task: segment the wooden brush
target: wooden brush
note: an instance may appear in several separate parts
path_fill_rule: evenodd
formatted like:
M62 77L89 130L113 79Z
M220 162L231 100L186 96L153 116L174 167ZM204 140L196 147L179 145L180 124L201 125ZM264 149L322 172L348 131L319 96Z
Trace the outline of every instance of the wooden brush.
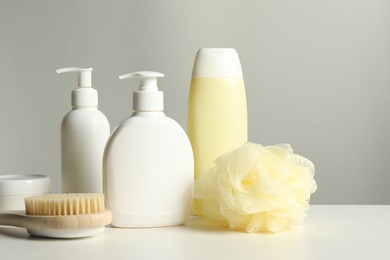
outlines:
M111 212L104 207L104 198L103 194L81 193L73 194L53 194L29 197L25 199L26 212L12 212L0 213L0 225L7 225L26 228L31 235L56 238L75 238L95 235L103 231L106 225L110 224L112 220Z

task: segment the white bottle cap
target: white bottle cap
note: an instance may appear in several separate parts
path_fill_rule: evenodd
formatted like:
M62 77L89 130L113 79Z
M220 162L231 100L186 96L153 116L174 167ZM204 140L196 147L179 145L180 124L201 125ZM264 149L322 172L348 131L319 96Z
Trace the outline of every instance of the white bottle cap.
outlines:
M243 78L241 66L238 54L234 48L201 48L197 53L195 60L192 74L192 78Z
M55 71L58 73L74 72L78 72L78 88L72 91L72 106L89 106L98 107L98 95L96 90L92 88L92 81L91 76L92 68L62 68Z
M133 91L133 111L163 111L164 109L163 96L163 92L158 90L157 82L157 78L164 77L164 74L158 72L148 71L139 71L119 76L119 79L134 78L140 79L140 86L138 91Z

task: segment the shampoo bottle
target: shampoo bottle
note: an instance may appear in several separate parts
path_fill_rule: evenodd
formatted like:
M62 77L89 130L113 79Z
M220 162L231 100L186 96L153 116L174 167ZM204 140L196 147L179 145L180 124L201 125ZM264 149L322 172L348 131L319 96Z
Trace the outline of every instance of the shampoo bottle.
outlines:
M119 227L153 227L179 225L184 223L188 218L191 206L191 195L193 180L193 155L190 142L185 132L178 123L164 114L163 109L163 93L157 88L157 78L165 76L157 72L142 71L120 76L120 79L131 78L141 79L139 90L133 92L133 114L127 118L117 127L108 140L105 150L103 164L105 201L113 216L112 225Z
M61 125L61 153L62 175L62 193L103 193L102 161L104 148L110 133L110 128L108 120L102 112L98 110L98 94L96 90L92 88L91 79L91 74L92 68L85 69L79 68L64 68L56 71L57 73L74 72L78 72L78 87L72 91L72 110L66 114Z
M189 98L188 111L188 134L193 148L195 164L195 179L199 177L204 171L212 167L214 160L224 153L236 149L247 141L247 112L245 88L239 57L235 49L229 48L202 48L197 53L193 69ZM193 215L202 215L202 210L203 204L201 200L194 199L192 210Z

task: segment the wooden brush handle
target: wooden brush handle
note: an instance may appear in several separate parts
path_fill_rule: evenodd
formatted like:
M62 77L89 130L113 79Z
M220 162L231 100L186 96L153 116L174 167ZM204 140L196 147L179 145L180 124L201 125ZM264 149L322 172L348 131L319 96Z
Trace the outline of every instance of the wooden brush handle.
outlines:
M26 228L26 224L25 226L26 221L28 222L28 220L26 220L27 217L24 212L25 211L13 211L15 212L1 213L0 214L0 225L5 225L19 227Z
M0 216L0 225L6 225L38 230L43 229L43 230L48 229L60 230L63 229L73 229L86 228L101 227L110 224L112 220L112 213L108 210L103 211L105 212L97 213L80 215L58 216L41 216L27 215L23 212L1 213Z

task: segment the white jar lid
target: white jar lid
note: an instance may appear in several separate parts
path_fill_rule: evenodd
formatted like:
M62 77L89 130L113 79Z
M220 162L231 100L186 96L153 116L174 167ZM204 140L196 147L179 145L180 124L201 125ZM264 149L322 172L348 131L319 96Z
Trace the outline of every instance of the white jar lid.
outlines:
M49 193L51 186L50 177L43 175L34 175L25 174L21 175L0 175L0 195L2 196L7 195L5 196L20 195L30 195L45 193Z

